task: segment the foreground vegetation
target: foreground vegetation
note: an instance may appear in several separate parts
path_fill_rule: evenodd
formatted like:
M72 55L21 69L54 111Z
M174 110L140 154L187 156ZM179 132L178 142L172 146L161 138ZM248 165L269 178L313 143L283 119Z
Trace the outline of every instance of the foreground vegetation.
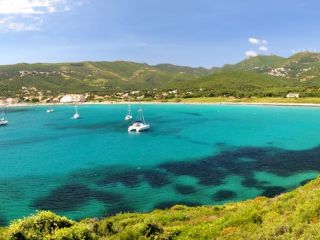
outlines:
M15 221L8 227L0 230L1 239L127 239L241 239L320 239L320 177L295 190L273 198L258 197L254 199L237 203L231 203L219 206L210 206L190 207L177 205L167 210L156 210L150 213L143 214L135 213L125 213L103 219L87 219L77 222L56 215L50 212L40 212L33 216Z

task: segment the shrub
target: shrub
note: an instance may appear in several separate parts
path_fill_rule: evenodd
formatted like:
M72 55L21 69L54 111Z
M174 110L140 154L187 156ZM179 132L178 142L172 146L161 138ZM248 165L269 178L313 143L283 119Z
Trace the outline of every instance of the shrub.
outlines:
M54 234L56 230L66 228L73 226L76 223L70 220L65 217L60 217L49 211L43 211L35 215L13 222L9 227L8 236L9 234L9 239L15 240L30 239L44 239L45 236L52 235Z
M45 237L44 239L47 240L70 240L68 239L77 240L88 240L93 239L91 232L87 225L83 224L78 224L68 228L64 228L56 230L54 234L51 237L50 235Z
M149 223L142 229L141 233L148 238L153 239L155 239L157 235L159 235L164 232L163 231L162 227L161 227L154 223Z

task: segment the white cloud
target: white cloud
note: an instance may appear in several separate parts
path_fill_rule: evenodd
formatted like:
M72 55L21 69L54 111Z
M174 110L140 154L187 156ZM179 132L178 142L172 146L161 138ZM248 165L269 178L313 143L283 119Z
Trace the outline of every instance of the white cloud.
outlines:
M57 12L68 11L74 6L80 6L79 3L83 1L67 0L0 0L0 31L31 31L40 30L43 23L47 14L51 14Z
M256 51L250 50L248 51L246 51L245 54L247 58L254 57L258 56L258 53Z
M255 45L256 50L249 50L245 52L245 55L247 58L254 57L258 56L258 53L267 52L269 50L267 46L266 46L268 43L268 41L263 39L259 39L254 37L250 37L249 39L248 37L248 42L253 45Z
M33 31L40 30L40 28L43 22L42 18L34 17L26 17L22 19L9 16L10 17L5 17L0 19L0 30L3 31L15 31L19 32L20 31Z
M268 50L269 49L265 46L260 46L258 50L262 52L267 52Z
M248 40L251 44L255 44L256 45L260 43L260 40L256 38L249 38Z
M267 45L268 43L268 41L263 39L259 39L254 37L252 37L248 39L249 43L253 44L254 45Z
M56 7L67 4L66 3L66 1L62 0L0 0L0 14L12 15L13 14L41 14L54 12L57 10Z

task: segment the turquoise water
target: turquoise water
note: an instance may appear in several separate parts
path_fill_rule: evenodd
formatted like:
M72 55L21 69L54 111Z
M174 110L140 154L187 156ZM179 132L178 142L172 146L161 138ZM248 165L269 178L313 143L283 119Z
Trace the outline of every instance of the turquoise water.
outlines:
M123 120L127 110L127 105L79 105L80 120L70 120L74 110L73 106L57 106L52 114L46 114L46 107L23 107L9 109L9 125L0 129L0 224L7 224L10 220L29 215L39 209L48 209L75 219L87 217L102 217L122 211L149 211L155 208L165 208L177 203L192 205L205 204L219 204L229 201L237 201L261 195L273 196L294 188L315 177L320 169L320 108L306 107L242 106L209 105L143 105L145 116L152 127L150 131L137 134L127 134L128 123ZM138 107L133 106L134 113Z

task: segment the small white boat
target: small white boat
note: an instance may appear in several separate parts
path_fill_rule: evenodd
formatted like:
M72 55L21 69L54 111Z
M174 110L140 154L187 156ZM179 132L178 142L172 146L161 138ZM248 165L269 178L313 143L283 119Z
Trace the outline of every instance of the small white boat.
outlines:
M9 122L6 117L7 113L6 108L4 108L2 113L2 117L0 119L0 126L6 126L8 123Z
M134 121L133 124L128 127L128 132L134 131L139 132L147 130L150 128L150 124L146 123L144 117L143 113L142 108L139 108L138 113L138 120Z
M4 119L6 118L1 118L0 121L0 126L4 126L8 124L8 120Z
M77 106L75 106L75 112L72 118L73 119L79 119L80 118L80 114L78 112Z
M52 109L47 109L47 113L51 113L55 111Z
M131 112L131 106L129 103L128 108L128 113L125 117L126 122L127 121L132 119L133 118Z

